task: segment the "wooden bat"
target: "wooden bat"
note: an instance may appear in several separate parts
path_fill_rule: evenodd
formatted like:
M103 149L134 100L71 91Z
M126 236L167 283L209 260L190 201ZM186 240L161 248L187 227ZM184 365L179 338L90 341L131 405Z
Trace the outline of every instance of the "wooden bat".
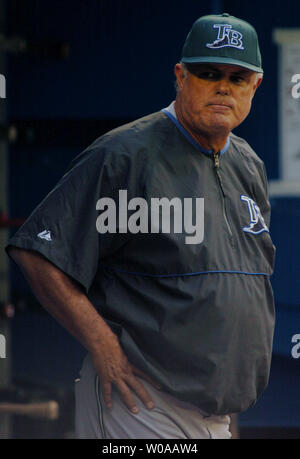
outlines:
M0 413L7 414L28 416L31 417L43 419L54 420L59 417L59 404L55 401L51 400L46 402L18 403L0 403Z

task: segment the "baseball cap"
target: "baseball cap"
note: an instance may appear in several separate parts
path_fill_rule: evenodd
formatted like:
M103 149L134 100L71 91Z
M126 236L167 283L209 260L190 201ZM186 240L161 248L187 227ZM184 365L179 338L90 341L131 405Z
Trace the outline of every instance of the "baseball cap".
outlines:
M181 61L188 64L199 63L220 63L237 65L259 73L263 73L261 57L257 34L253 26L244 20L232 16L227 13L217 15L208 15L198 18L194 23L185 41L183 48Z

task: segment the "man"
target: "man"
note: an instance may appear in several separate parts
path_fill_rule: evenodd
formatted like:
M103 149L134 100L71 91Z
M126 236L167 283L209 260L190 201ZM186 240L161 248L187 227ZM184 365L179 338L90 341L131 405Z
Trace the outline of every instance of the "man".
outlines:
M271 356L274 321L273 297L269 279L273 269L274 249L268 229L270 214L264 165L247 143L230 132L249 114L252 99L262 80L261 58L256 32L250 24L225 13L201 17L194 24L184 44L181 62L175 66L177 89L176 101L167 108L110 132L98 139L73 162L72 166L12 239L7 249L11 257L19 264L41 304L84 345L88 352L79 380L75 383L76 401L76 429L79 438L229 438L229 414L244 411L255 402L267 385Z

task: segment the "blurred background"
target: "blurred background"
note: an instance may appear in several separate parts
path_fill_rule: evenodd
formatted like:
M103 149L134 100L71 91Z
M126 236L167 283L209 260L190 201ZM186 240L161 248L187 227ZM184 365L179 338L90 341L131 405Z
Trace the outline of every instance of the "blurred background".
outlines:
M7 240L60 178L71 160L100 135L115 127L165 107L175 98L173 67L180 59L183 42L193 22L201 15L226 12L247 20L255 26L259 36L265 74L263 82L255 97L251 114L234 133L246 139L265 163L269 181L272 210L271 234L277 249L276 267L272 282L276 300L277 321L269 386L256 405L235 419L235 438L300 438L300 362L297 344L300 339L300 252L299 229L300 205L300 99L292 97L292 76L300 73L300 4L298 0L241 2L233 0L214 1L144 0L0 0L0 298L0 339L0 375L0 438L72 438L74 409L73 382L77 376L85 352L79 344L41 308L31 293L19 270L10 262L3 250Z

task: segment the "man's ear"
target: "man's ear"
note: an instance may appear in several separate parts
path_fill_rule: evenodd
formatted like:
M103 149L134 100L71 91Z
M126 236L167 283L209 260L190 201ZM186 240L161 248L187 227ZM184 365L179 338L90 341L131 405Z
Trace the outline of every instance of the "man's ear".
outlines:
M262 74L258 76L260 77L258 77L254 86L254 93L255 93L257 89L260 85L261 84L263 79L263 75Z
M182 66L182 64L178 63L175 66L174 71L176 78L177 86L179 90L182 88L184 81L184 80L186 76L185 71Z

